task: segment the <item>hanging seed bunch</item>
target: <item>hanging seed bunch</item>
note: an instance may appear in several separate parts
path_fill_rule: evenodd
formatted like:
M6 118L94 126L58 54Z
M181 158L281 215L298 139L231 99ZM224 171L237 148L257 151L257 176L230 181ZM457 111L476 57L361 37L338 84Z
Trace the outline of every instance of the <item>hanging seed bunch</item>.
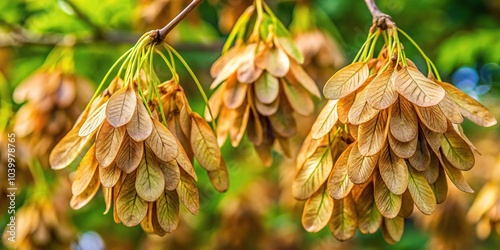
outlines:
M301 116L310 116L314 110L314 105L311 95L320 96L316 85L300 65L303 61L303 57L295 46L287 30L266 5L260 0L256 0L253 6L248 7L244 14L240 18L231 33L223 51L226 52L212 65L211 74L215 79L210 88L217 89L210 99L209 104L218 123L217 130L219 145L223 144L229 135L232 145L238 146L245 133L253 144L263 162L267 166L272 165L272 147L275 142L279 143L286 155L290 156L289 138L296 134L297 119ZM255 21L253 27L249 25L251 19ZM206 112L207 119L213 118ZM234 46L228 49L236 39Z
M325 82L331 75L331 72L339 69L345 65L346 58L339 44L340 35L335 26L324 12L320 8L316 7L311 3L296 4L293 18L290 29L297 47L304 57L304 65L307 71L315 79L325 79L321 82ZM333 31L336 31L334 36Z
M208 174L217 191L225 191L228 187L227 171L214 134L205 120L192 111L181 87L175 69L174 53L191 73L193 73L178 53L165 43L157 43L157 32L152 30L151 35L145 34L136 45L124 54L110 70L95 95L73 128L59 143L51 153L50 162L53 169L63 169L83 153L83 157L75 173L72 188L73 196L70 203L72 208L78 209L86 205L95 196L101 184L106 204L106 214L113 205L114 221L130 227L140 224L146 232L163 235L174 230L177 226L179 219L179 203L183 203L191 213L196 214L199 208L199 194L195 183L197 177L193 167L193 155ZM162 84L153 68L154 54L160 55L173 79ZM101 94L99 90L121 62L121 65L114 79ZM168 59L157 47L164 47L169 55ZM199 81L192 75L199 87Z
M471 223L467 221L466 216L468 205L468 197L462 195L461 191L455 189L451 189L447 196L446 202L437 207L434 213L429 216L422 214L414 214L412 217L416 225L419 229L428 233L430 237L428 243L429 249L437 249L441 250L450 249L470 249L474 248L475 240L474 228Z
M93 91L92 86L87 79L77 75L74 72L72 52L71 48L55 48L49 55L45 64L32 75L25 80L14 90L13 97L14 101L23 104L13 118L12 125L12 130L16 135L17 139L23 141L26 146L29 153L29 158L38 158L44 166L48 166L48 149L52 149L71 127L78 117L86 103L90 100Z
M397 242L401 237L404 226L404 219L411 215L414 205L424 214L431 214L439 203L445 202L447 191L446 175L461 192L474 192L465 181L461 171L470 170L474 164L473 146L464 134L460 125L464 116L481 126L492 126L497 122L485 107L450 84L442 82L432 62L422 53L428 65L430 77L425 77L407 57L397 34L404 34L412 44L417 45L404 32L394 26L386 30L373 26L365 43L353 63L334 74L324 87L324 95L330 100L317 119L299 157L299 168L294 185L294 196L299 199L308 199L303 216L303 223L306 229L315 232L330 222L331 233L339 240L346 240L352 237L358 227L362 233L375 233L382 225L384 238L389 242ZM349 133L355 140L337 157L321 157L321 152L313 145L326 140L331 145L333 138L331 134L338 126ZM385 43L376 57L377 39L383 35ZM326 192L332 197L326 202L316 197Z
M497 235L500 235L500 179L499 181L500 173L500 157L499 157L491 174L492 178L481 189L478 193L467 214L467 221L476 225L476 233L479 239L485 240L490 236L493 230L495 230Z
M245 11L247 7L253 3L253 0L226 0L224 1L219 1L218 5L219 4L223 6L220 9L220 16L218 26L221 31L226 34L230 33L236 23L238 19Z
M2 244L9 249L32 249L36 250L51 249L69 249L72 243L76 238L75 230L71 224L68 212L66 206L61 206L61 204L69 200L68 187L70 184L62 180L57 182L56 187L53 191L48 189L47 183L41 183L36 181L42 177L39 175L34 176L35 184L33 188L28 191L27 199L21 207L16 210L15 241L9 240L12 236L10 232L11 228L9 226L5 227L2 237ZM42 170L39 165L39 170Z

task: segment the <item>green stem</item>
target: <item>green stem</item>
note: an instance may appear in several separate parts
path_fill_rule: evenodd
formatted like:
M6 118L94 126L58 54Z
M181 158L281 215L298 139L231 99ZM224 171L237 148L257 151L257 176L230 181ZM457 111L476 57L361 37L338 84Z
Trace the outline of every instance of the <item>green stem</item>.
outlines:
M133 49L133 47L126 52L113 64L104 77L100 83L98 87L93 96L87 105L85 109L86 110L89 108L95 99L100 93L101 92L105 82L106 82L109 77L113 71L124 58L128 56ZM119 73L120 73L122 69L121 67Z
M430 66L429 71L434 71L435 74L438 81L441 81L441 78L437 69L433 63L427 56L414 40L405 32L399 28L396 29L405 36L419 52L422 56L426 60L428 65L430 64L431 68Z
M171 50L174 55L178 58L189 73L195 82L199 90L208 109L210 115L212 118L216 117L213 114L209 104L207 96L201 84L194 73L186 62L180 55L177 51L167 44L167 45ZM216 119L212 119L212 124L214 128L216 131L216 127L215 120Z
M49 192L49 186L43 170L38 159L31 160L28 164L29 169L34 181L36 190L35 191L36 195L37 194L43 195Z
M366 41L364 43L358 52L356 56L353 61L353 63L357 62L358 61L361 56L362 58L361 54L365 51L365 49L371 40L375 35L377 33L369 33L369 34Z

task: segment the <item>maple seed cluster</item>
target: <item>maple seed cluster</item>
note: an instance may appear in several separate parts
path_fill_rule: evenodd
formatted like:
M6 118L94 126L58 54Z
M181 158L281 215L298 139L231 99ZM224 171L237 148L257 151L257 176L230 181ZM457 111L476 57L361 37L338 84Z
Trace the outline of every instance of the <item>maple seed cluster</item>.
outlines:
M30 158L38 158L46 167L48 162L47 148L53 148L71 127L78 117L78 114L82 112L82 108L90 99L93 91L90 83L85 78L75 75L72 69L67 69L67 64L63 66L59 63L49 65L45 65L39 70L21 83L15 90L13 96L15 101L19 103L25 102L13 118L13 131L17 137L25 142L29 153ZM58 53L57 49L52 54Z
M229 135L232 145L238 146L245 133L254 145L258 154L266 166L270 166L272 162L272 148L276 141L286 155L291 157L289 138L296 134L297 126L296 117L311 115L315 109L311 94L320 98L320 93L316 85L301 66L304 59L295 46L290 35L282 23L278 20L267 6L262 7L262 1L258 0L247 9L237 22L225 46L225 50L237 39L233 47L223 54L213 65L211 69L211 74L215 79L210 88L218 88L210 98L209 106L213 112L213 117L218 119L217 133L219 145L223 144ZM255 12L257 12L252 32L246 38L246 30L252 27L246 27ZM207 120L213 118L209 113L204 112Z
M69 247L70 243L76 238L71 226L65 217L66 213L57 208L54 200L46 199L37 198L30 200L16 211L16 230L15 241L7 240L11 237L7 226L3 234L3 244L10 249L60 249Z
M144 231L161 235L171 232L178 226L180 202L182 202L192 214L197 214L199 207L199 194L195 182L197 177L193 167L193 155L197 159L201 166L207 170L210 178L217 190L223 192L228 188L227 170L216 141L215 135L206 121L192 111L185 95L179 84L173 61L164 60L172 74L172 80L161 84L152 66L154 53L166 58L155 46L162 46L171 54L179 55L167 44L154 44L151 37L145 34L137 44L122 57L123 63L117 75L103 92L95 96L70 132L60 142L51 153L50 162L53 169L61 169L67 166L77 158L84 149L88 148L75 173L72 188L73 196L70 203L72 208L79 209L87 204L95 196L101 184L106 205L106 213L113 207L114 221L130 227L140 224ZM125 73L122 81L121 78L123 70Z
M399 241L404 227L404 219L411 215L414 205L424 214L431 214L439 203L444 202L448 191L446 176L463 192L473 193L461 172L469 170L474 166L474 147L464 134L461 125L464 116L481 126L492 126L497 122L485 107L450 84L442 82L432 62L422 53L429 67L429 77L425 77L406 56L397 33L405 35L412 43L416 45L404 32L394 27L387 30L373 29L354 62L340 70L329 79L324 88L324 95L330 100L320 114L302 148L297 161L299 170L293 185L293 191L296 198L307 199L303 215L303 224L308 231L318 231L330 222L330 229L337 239L346 240L352 237L358 227L362 233L374 233L382 226L384 238L391 243ZM354 141L339 155L336 150L321 145L343 145L333 133L338 133L339 127L349 132ZM386 42L376 57L374 52L379 35L387 36ZM438 76L435 80L432 71Z

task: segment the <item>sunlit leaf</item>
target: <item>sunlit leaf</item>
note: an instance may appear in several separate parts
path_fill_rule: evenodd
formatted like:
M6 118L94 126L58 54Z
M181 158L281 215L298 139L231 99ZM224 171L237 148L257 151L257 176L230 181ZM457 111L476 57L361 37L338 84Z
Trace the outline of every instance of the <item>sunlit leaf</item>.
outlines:
M439 103L439 107L441 110L451 122L455 124L459 124L463 122L463 117L460 111L460 109L456 102L452 100L450 96L446 94L442 101Z
M215 170L219 168L221 156L220 149L218 145L217 140L213 132L207 122L200 116L196 113L192 113L191 117L192 121L191 134L191 145L194 154L196 158L202 167L209 171Z
M445 115L437 105L433 106L425 107L419 107L415 105L414 106L416 112L419 117L421 122L428 128L433 131L438 133L442 133L446 132L447 128L447 119Z
M348 169L348 174L349 178L352 182L356 184L360 184L364 183L371 177L374 170L377 165L377 162L379 158L379 154L378 153L374 155L368 156L363 156L359 150L359 146L358 142L355 142L350 152L347 165Z
M380 174L376 173L376 177L374 179L374 197L375 203L378 209L382 215L386 218L395 218L398 214L400 210L402 202L402 198L401 194L395 194L390 191L386 185ZM401 179L402 177L397 176Z
M448 183L446 177L445 172L443 168L439 168L438 176L436 180L431 186L435 195L436 199L436 203L439 204L443 203L446 199L448 191Z
M265 59L265 63L266 67L265 68L269 73L275 77L284 77L288 72L290 68L290 61L287 55L284 50L279 47L273 47L275 48L270 48Z
M73 195L70 201L70 205L72 209L77 210L78 210L90 202L97 192L99 190L100 184L98 173L99 172L95 171L90 181L84 190L77 195Z
M124 139L126 133L126 129L124 126L115 128L106 121L104 121L103 124L99 130L95 142L96 158L99 163L100 167L108 167L113 163L117 156L121 145Z
M256 43L252 43L247 45L244 52L241 56L241 62L239 66L236 71L237 80L242 83L253 83L259 78L263 71L262 69L256 67L255 62L254 62L257 45Z
M176 158L178 154L178 147L176 142L177 140L173 135L164 125L154 118L151 118L153 122L153 127L151 135L146 139L146 143L148 147L152 150L159 159L163 161L170 161Z
M357 199L355 199L357 215L358 219L358 223L360 231L365 234L372 234L376 232L381 226L383 217L377 208L374 199L374 189L372 184L368 184L363 190Z
M179 196L179 198L186 207L191 213L195 215L198 212L200 204L199 203L199 194L196 185L191 176L190 176L183 171L181 171L181 177L180 182L176 190Z
M438 82L439 85L444 88L450 97L460 108L462 115L466 117L475 123L480 126L487 127L493 126L497 123L496 119L490 111L480 103L454 86L448 83L442 82Z
M383 229L391 239L395 242L399 242L403 234L404 230L404 218L400 217L396 217L391 219L389 218L384 218Z
M278 78L275 77L267 72L264 72L255 83L254 87L255 89L255 95L260 102L264 104L269 104L276 100L278 96L279 92L279 83Z
M355 91L368 79L369 73L369 69L367 64L363 62L356 62L345 67L335 73L327 82L323 90L324 96L329 99L338 99L346 96L351 93Z
M147 147L137 170L135 185L136 190L138 195L144 200L149 202L153 202L158 199L165 188L165 179L164 175L159 166L159 162L156 161L156 158L150 150Z
M127 125L127 131L130 137L134 140L140 142L145 140L151 135L153 127L153 123L146 108L142 102L138 97L136 107L136 108L132 117L130 121Z
M156 214L158 221L160 225L165 231L169 233L176 229L179 221L179 199L178 195L176 191L172 191L164 190L158 200L155 202L156 206Z
M395 89L395 78L396 72L393 70L387 70L380 74L375 77L368 86L367 90L370 95L367 99L368 104L372 107L379 110L388 108L398 99L398 95Z
M394 137L391 133L388 133L388 139L390 147L395 155L401 158L406 159L407 159L414 155L417 148L418 138L418 136L414 137L413 139L408 142L401 142L395 138Z
M296 81L310 93L319 98L321 98L321 94L318 88L318 87L314 81L304 69L298 64L294 61L292 59L290 66L290 71L293 76L294 76Z
M327 189L325 185L316 192L306 201L302 215L302 224L306 231L311 232L318 232L326 226L330 220L334 207L334 201L332 197L328 194Z
M295 198L303 200L308 198L318 190L323 184L327 179L333 167L333 161L331 152L329 147L319 147L316 151L312 156L307 159L302 167L297 174L294 181L292 185L292 192Z
M313 139L319 139L327 134L331 131L338 120L337 107L337 100L329 100L318 116L311 129Z
M65 168L75 160L80 154L90 140L93 136L93 134L89 135L85 137L81 137L77 134L83 124L83 120L75 125L75 127L70 130L52 150L49 157L49 162L52 169L57 170ZM86 116L85 113L81 115L81 120L85 119Z
M293 58L297 63L302 64L304 63L304 58L300 51L297 48L292 38L288 36L280 36L276 38L277 42L291 58Z
M285 96L283 95L279 95L272 103L268 104L264 104L257 99L254 99L255 104L254 102L255 107L259 114L263 115L264 116L271 116L275 114L279 108L282 101L286 101ZM223 119L219 119L219 121L221 120Z
M410 167L409 168L409 178L408 189L412 197L415 204L419 210L423 213L428 215L433 213L436 207L436 199L432 189L421 172L419 172Z
M88 136L97 130L97 129L102 123L106 117L106 112L107 102L106 102L90 113L90 114L83 124L78 132L78 135L82 137Z
M230 129L230 134L231 144L235 147L237 147L240 143L246 130L250 113L250 106L245 103L243 105L238 108L234 110L232 110L233 116L233 120L232 125ZM217 141L217 140L214 134L214 140ZM218 144L216 144L218 151ZM193 137L191 137L191 140L193 140ZM207 124L208 129L210 129Z
M418 69L410 67L405 67L396 72L395 87L396 91L398 92L408 100L413 103L421 107L426 107L436 105L444 98L445 92L443 88L423 75Z
M314 104L311 98L305 89L295 83L290 82L286 80L282 80L281 82L284 90L285 95L287 98L291 107L300 115L305 116L311 115L314 111Z
M373 93L370 93L368 87L365 88L357 92L356 95L355 100L349 111L348 116L348 122L355 125L359 125L367 122L378 114L379 112L378 110L370 106L367 101L369 97L373 95ZM368 81L373 78L369 78Z
M144 142L138 142L131 138L129 135L125 135L120 149L116 158L115 162L118 168L122 170L126 173L130 173L138 167L140 162L143 157L144 151Z
M119 90L111 96L106 107L106 116L108 123L112 126L116 128L122 126L126 124L131 120L136 108L137 102L137 98L131 85L130 85Z
M358 133L358 145L360 153L365 156L371 156L376 154L380 151L386 140L387 136L387 131L386 127L388 126L387 121L387 112L379 112L379 114L367 122L360 125Z
M441 145L442 154L448 161L454 167L460 170L465 171L470 170L474 165L475 160L474 155L471 149L467 143L460 136L453 128L449 128L447 132L443 135Z
M429 167L430 161L430 153L428 149L426 140L422 134L420 133L418 136L417 146L415 152L408 160L412 167L419 171L423 171L427 169Z
M117 214L122 223L126 226L130 227L138 225L142 221L146 215L148 208L148 202L145 201L137 194L135 185L136 179L136 174L137 173L133 172L127 176L121 186L118 196L116 200L116 208Z
M474 190L469 186L464 177L461 170L458 169L452 166L446 159L442 159L442 161L441 162L446 173L446 174L454 185L460 190L467 193L474 193Z
M98 163L95 157L95 148L93 145L87 152L80 163L76 171L73 180L72 187L72 194L75 196L81 194L87 188L94 177L94 173L96 172Z
M231 76L224 84L225 89L223 97L225 106L230 109L235 109L239 107L244 103L247 93L247 91L250 85L245 83L242 83L238 82L234 76Z
M116 165L117 164L113 164L112 166L105 168L99 167L99 176L101 183L104 188L110 188L114 186L119 180L122 172Z
M393 193L399 195L405 192L407 188L408 184L408 170L405 161L401 158L396 155L389 147L385 147L380 153L379 161L378 164L381 177L389 190Z
M334 200L334 205L332 217L329 226L330 230L336 239L341 241L345 241L351 239L354 235L356 231L357 227L357 217L354 200L350 194L342 199Z
M239 60L238 56L240 55L243 50L243 46L234 46L225 53L214 62L210 70L210 74L212 78L215 78L221 75L227 76L221 80L227 79L228 75L229 74L235 71L239 65ZM215 88L216 86L215 87L211 87L211 89Z
M390 131L393 136L399 141L406 142L410 141L416 137L418 133L418 122L417 115L414 110L413 105L409 101L404 98L400 96L398 101L392 106L392 109L390 123Z
M337 109L338 116L340 121L345 124L349 123L348 116L349 112L351 108L354 103L356 95L356 91L338 100Z
M398 216L405 218L409 218L413 212L414 207L414 203L410 193L409 194L408 188L402 195L402 203L400 211Z
M339 157L336 162L334 166L331 174L328 181L327 187L330 194L334 199L342 199L347 196L353 187L354 184L351 181L348 175L348 161L350 153L353 148L356 144L350 144Z
M219 168L213 171L208 171L208 174L210 181L214 187L218 192L226 192L229 187L229 178L227 168L224 160L221 157L221 164Z

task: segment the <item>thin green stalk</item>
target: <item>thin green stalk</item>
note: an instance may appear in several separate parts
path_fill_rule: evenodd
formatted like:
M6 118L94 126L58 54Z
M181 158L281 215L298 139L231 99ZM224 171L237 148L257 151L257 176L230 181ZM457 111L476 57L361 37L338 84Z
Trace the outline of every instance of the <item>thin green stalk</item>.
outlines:
M156 50L157 53L164 58L165 57L162 53L155 49L151 51L150 60L150 75L154 77L156 79L150 79L150 82L153 82L153 88L155 92L155 94L158 100L158 104L163 125L164 124L166 128L168 126L162 103L161 102L161 97L159 92L159 88L158 86L159 80L157 77L156 73L154 73L153 64L152 66L153 62L154 51ZM170 69L171 68L169 64L167 61L167 66L168 64Z
M367 57L364 60L366 61L371 60L369 59L373 57L373 55L377 41L381 31L379 29L376 34L371 43L370 49L369 49Z
M209 104L207 96L203 89L202 85L201 84L194 73L186 62L175 49L173 49L170 45L166 45L172 50L172 53L178 58L189 73L195 82L199 90L208 109L210 115L213 119L212 120L212 124L214 128L215 131L216 129L215 118Z
M427 56L414 40L405 32L399 28L396 29L405 36L419 52L422 56L426 60L428 65L430 64L431 68L430 66L429 71L434 71L435 74L438 81L441 81L441 78L437 69L433 63Z
M35 185L36 191L35 189L35 194L43 195L47 193L49 190L49 186L43 170L38 159L34 159L28 163L28 167L33 178Z
M357 62L359 59L361 55L361 53L365 51L365 49L369 43L371 39L375 36L375 33L369 33L369 34L366 41L364 43L358 52L356 56L353 61L353 63Z
M113 71L123 59L129 55L133 48L131 48L126 52L113 64L104 77L100 83L98 87L93 96L87 105L85 109L86 110L92 103L95 99L100 93L104 84L107 80Z

